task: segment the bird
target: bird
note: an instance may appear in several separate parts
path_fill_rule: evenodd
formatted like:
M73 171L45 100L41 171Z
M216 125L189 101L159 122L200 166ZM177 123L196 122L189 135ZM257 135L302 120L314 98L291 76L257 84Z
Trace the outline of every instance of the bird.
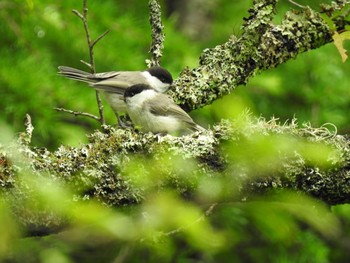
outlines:
M142 132L151 132L157 134L187 134L192 132L205 130L204 128L195 123L189 115L179 106L174 102L170 96L161 93L146 84L135 84L125 90L124 97L128 115L135 126L139 126Z
M159 66L155 66L142 71L114 71L98 73L90 73L70 67L64 66L59 66L58 69L59 70L58 74L67 78L87 83L88 84L95 89L103 92L108 103L116 115L118 119L119 124L123 124L122 123L117 112L126 112L126 107L123 96L127 88L136 84L144 84L154 89L158 92L162 93L166 92L173 82L172 74L164 68Z

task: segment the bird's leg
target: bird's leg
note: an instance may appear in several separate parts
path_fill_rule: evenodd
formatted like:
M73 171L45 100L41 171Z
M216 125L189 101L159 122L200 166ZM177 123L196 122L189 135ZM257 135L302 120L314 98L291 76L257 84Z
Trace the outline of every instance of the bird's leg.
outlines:
M124 121L121 116L119 116L117 112L115 112L116 118L117 116L118 124L119 127L124 129L132 127L132 123L128 121L128 118L124 118ZM126 115L125 117L127 117Z
M128 127L122 120L120 116L119 116L117 112L115 112L116 117L118 121L118 125L120 128L124 128L124 129Z

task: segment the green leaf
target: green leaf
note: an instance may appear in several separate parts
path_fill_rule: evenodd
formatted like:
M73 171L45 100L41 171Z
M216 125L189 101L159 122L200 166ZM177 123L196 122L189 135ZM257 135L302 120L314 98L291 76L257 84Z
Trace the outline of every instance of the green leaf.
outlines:
M348 58L347 54L347 50L344 48L343 43L346 40L350 40L350 31L347 31L340 34L338 32L334 32L333 36L332 37L334 41L334 43L337 49L341 56L343 64L347 59Z

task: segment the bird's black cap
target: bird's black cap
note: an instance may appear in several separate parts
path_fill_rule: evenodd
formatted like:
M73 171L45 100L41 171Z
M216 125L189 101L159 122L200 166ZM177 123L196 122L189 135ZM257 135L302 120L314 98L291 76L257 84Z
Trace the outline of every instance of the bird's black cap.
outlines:
M163 68L158 66L155 66L148 69L147 70L152 76L156 77L164 83L172 84L173 80L172 75L167 70Z
M124 98L131 97L140 93L145 90L152 89L149 85L143 84L135 84L137 85L133 85L127 88L124 93Z

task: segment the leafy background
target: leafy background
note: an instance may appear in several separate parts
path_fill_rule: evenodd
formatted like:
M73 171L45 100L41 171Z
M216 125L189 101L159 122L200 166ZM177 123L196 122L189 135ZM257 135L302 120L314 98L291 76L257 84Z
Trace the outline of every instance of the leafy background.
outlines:
M8 125L17 132L22 130L25 113L30 113L35 127L34 144L54 149L61 144L77 145L86 142L84 135L98 128L98 124L85 118L54 112L53 107L60 107L97 114L95 103L94 92L85 85L57 77L57 66L64 65L86 69L80 60L89 61L87 46L81 21L70 10L81 9L82 5L79 1L64 1L57 3L46 1L5 1L0 11L2 41L0 45L1 58L0 71L0 81L2 97L0 104L1 113L0 120L4 125ZM302 54L295 61L290 61L275 69L269 70L254 78L244 87L239 87L230 95L205 108L192 113L199 122L206 126L230 114L229 101L233 101L233 105L237 106L233 113L249 107L255 114L269 118L273 115L283 121L297 117L300 123L311 122L315 127L330 122L336 125L340 133L345 133L349 130L347 108L349 101L347 90L349 63L343 64L334 45L330 44L317 50ZM101 3L90 1L89 6L89 16L91 35L95 38L107 29L112 30L95 48L96 71L123 70L139 70L145 67L145 59L149 58L150 28L148 21L148 1L105 1ZM164 17L166 38L162 65L170 70L176 78L184 67L196 67L202 49L223 43L232 34L239 34L242 21L250 4L249 1L228 1L220 0L215 10L210 38L203 40L193 40L187 37L176 29L177 16ZM289 8L295 8L291 4L283 2L279 4L276 22L282 18L283 12ZM116 120L107 105L108 123L113 124Z
M53 111L54 106L97 114L94 91L85 85L57 76L57 66L64 65L86 69L79 60L89 61L88 51L81 21L71 13L72 9L82 10L82 1L72 0L59 1L39 0L0 1L0 89L1 93L0 108L0 131L20 132L24 130L23 120L26 113L31 115L34 128L33 145L55 150L60 144L78 146L87 142L86 135L99 128L97 121ZM238 87L230 94L208 106L190 113L194 119L205 127L212 125L222 118L233 118L248 108L255 116L278 117L282 123L296 117L299 123L310 122L314 127L329 123L336 125L339 134L347 134L350 130L349 102L350 62L343 63L334 45L330 44L319 49L300 55L294 60L256 76L245 86ZM214 262L219 259L223 262L232 257L238 262L340 262L345 259L348 240L350 208L346 205L332 207L334 220L326 222L318 231L313 223L306 227L298 221L308 221L307 216L300 218L286 209L267 202L263 205L254 203L246 206L231 206L218 212L214 220L219 229L231 229L224 235L232 237L230 245L225 246L198 260L198 262ZM139 70L145 68L145 59L149 58L150 30L148 19L148 1L131 0L127 1L107 0L103 1L89 1L89 24L93 39L109 28L110 32L95 48L96 68L98 72L113 70ZM196 67L201 50L223 43L232 34L239 35L242 18L246 16L251 1L217 0L211 24L209 38L197 40L187 36L176 26L180 18L175 14L166 15L167 11L162 1L166 39L162 63L176 78L184 67ZM189 255L205 251L210 246L196 243L200 233L205 227L184 238L189 242L175 240L160 257L166 261L184 244L195 244L191 251L189 246L178 255L178 261L191 263ZM40 259L44 262L60 258L65 262L71 260L65 246L60 244L65 249L47 250ZM325 230L331 224L339 224L344 234L336 243ZM295 7L287 1L280 1L275 23L282 19L285 11ZM116 119L107 105L105 109L108 124L116 123ZM307 4L317 9L320 1L308 1ZM18 251L27 251L25 247L33 247L31 243L20 247ZM134 256L147 254L143 247ZM8 218L0 218L5 225L10 224ZM328 209L318 206L322 215ZM294 226L288 230L283 229L283 225ZM189 208L188 222L193 217ZM317 205L310 201L308 209ZM314 212L310 220L319 216ZM158 255L147 259L154 261ZM36 250L43 250L40 244ZM83 222L96 222L91 219ZM286 203L293 199L293 194ZM229 250L232 245L236 250Z

